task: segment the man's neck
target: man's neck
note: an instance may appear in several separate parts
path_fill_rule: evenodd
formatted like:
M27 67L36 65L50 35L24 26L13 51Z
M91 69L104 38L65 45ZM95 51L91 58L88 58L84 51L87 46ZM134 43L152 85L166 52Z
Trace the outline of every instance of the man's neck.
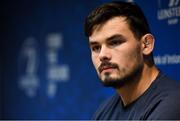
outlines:
M136 79L133 80L133 82L123 86L123 87L118 88L116 89L119 95L120 95L123 102L124 106L127 106L133 102L137 99L149 88L152 83L156 78L157 77L159 72L157 68L154 66L150 68L149 67L145 67L142 71L142 72L138 78L138 80Z

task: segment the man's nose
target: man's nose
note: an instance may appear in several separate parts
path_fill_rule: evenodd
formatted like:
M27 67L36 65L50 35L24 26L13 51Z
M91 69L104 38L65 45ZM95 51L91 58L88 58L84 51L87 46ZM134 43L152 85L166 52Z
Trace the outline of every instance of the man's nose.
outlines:
M107 61L111 59L111 52L109 48L105 46L102 46L99 56L99 59L102 61Z

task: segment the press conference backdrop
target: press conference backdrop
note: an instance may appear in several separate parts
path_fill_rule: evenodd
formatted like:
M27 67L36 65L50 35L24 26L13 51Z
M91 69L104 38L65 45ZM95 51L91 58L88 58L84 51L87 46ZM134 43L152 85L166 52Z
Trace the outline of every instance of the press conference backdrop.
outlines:
M88 13L97 6L111 0L13 0L4 0L1 6L1 19L2 29L0 42L1 48L0 63L1 94L0 104L1 111L0 118L3 119L90 119L95 111L102 102L110 96L111 96L114 90L110 88L106 88L101 85L91 61L87 38L84 36L83 27L84 20ZM171 77L176 80L180 80L179 74L180 70L180 51L179 47L180 43L180 0L134 0L143 10L150 24L152 33L154 34L156 41L154 53L155 62L160 69Z

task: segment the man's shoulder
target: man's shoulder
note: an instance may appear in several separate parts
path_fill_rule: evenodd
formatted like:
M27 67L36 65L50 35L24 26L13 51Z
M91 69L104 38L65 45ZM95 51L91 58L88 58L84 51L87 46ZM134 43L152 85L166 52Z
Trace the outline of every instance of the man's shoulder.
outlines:
M101 118L102 117L106 117L104 115L108 112L104 112L107 111L113 107L117 107L114 105L117 105L118 102L120 97L119 96L116 92L115 94L107 99L99 106L97 110L93 116L93 118L91 119L96 120L94 119L98 120L96 119L100 120Z
M110 97L103 102L102 103L99 107L98 110L100 112L107 108L111 107L116 104L119 100L120 97L119 96L116 92L115 94Z
M174 92L176 93L170 93L163 98L160 102L155 105L154 104L154 108L152 108L152 110L151 114L150 114L148 119L166 120L175 119L177 120L178 119L179 121L180 117L180 93Z
M177 103L180 104L180 86L180 82L174 80L170 78L166 75L165 74L161 74L161 77L159 79L159 84L156 85L156 89L152 91L154 91L154 96L153 94L154 98L153 97L154 101L156 99L161 102L160 104L162 103L163 104L167 103L168 104L166 105L171 104L172 107L172 105ZM175 103L176 100L177 102ZM177 101L178 99L179 101Z
M166 120L175 119L180 119L180 82L176 81L175 81L167 76L168 75L162 74L160 75L159 81L156 88L155 95L152 96L155 97L151 100L150 105L152 106L148 112L150 115L149 114L148 119L152 119L163 120L168 119Z
M165 74L161 72L160 71L159 77L157 79L157 84L158 88L164 91L168 91L172 92L170 91L176 92L180 92L179 89L180 91L180 81L177 81L171 78Z

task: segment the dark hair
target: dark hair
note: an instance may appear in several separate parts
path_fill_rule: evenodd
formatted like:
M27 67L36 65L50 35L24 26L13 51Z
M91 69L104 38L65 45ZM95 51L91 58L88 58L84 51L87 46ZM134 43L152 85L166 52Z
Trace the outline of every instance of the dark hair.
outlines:
M117 2L112 2L104 4L92 11L86 19L85 22L84 26L85 34L87 37L91 36L92 33L96 26L101 25L108 21L110 19L114 17L121 16L126 18L127 23L128 23L131 30L134 34L135 37L139 39L144 35L148 33L150 33L150 31L148 23L140 7L134 3L130 3L119 1L115 1Z

